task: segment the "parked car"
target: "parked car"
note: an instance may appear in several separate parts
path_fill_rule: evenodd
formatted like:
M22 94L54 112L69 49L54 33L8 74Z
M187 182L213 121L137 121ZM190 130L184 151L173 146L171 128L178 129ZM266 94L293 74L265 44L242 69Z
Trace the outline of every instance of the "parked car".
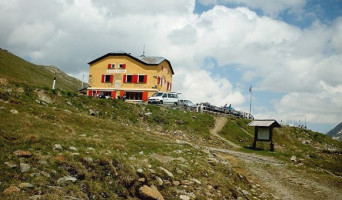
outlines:
M189 100L179 100L178 104L181 106L188 107L196 107L196 105Z
M148 104L154 104L152 103L159 104L167 104L178 105L178 97L177 93L176 93L158 92L154 94L148 99Z

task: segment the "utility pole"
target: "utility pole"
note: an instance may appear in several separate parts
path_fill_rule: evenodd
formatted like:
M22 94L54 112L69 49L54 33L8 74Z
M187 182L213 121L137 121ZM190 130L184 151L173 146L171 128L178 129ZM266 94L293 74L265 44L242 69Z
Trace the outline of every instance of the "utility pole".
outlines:
M252 87L251 85L249 89L250 97L250 111L249 109L250 118L252 116L251 113L252 97Z

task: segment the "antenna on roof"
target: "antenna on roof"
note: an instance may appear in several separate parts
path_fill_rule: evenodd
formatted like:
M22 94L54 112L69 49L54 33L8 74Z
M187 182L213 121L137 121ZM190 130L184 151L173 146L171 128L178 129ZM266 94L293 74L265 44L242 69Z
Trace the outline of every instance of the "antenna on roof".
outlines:
M143 50L143 55L142 53L141 57L145 57L145 45L144 43Z

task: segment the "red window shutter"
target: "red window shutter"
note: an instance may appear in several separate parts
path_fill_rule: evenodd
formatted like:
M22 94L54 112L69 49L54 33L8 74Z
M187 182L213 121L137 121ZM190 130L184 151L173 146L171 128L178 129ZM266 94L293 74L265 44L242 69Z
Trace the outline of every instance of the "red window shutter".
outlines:
M111 64L108 64L107 68L110 69L111 69Z
M110 75L110 83L113 83L113 75Z
M132 77L132 81L133 83L137 83L138 77L138 75L133 75Z
M124 69L126 68L126 64L122 64L121 66L123 70Z
M169 90L169 82L167 82L167 90Z
M124 75L123 78L123 83L126 83L127 79L126 80L126 75Z
M90 89L88 92L88 96L92 96L92 91Z
M146 91L144 91L142 95L142 100L144 101L148 101L148 92Z
M142 82L147 83L147 75L144 75L144 81Z
M160 83L160 77L158 77L158 86Z
M116 99L116 91L112 91L111 93L112 99Z
M101 83L102 81L102 84L105 80L105 75L102 75Z
M122 97L125 93L125 91L120 91L120 97Z

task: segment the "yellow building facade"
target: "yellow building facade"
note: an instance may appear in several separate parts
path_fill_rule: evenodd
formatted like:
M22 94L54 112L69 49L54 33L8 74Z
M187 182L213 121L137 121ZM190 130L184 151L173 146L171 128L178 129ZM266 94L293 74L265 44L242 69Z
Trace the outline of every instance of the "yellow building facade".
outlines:
M136 101L147 101L150 96L159 91L164 92L171 92L172 88L172 77L174 74L171 64L168 60L162 57L156 57L146 56L136 57L124 52L117 52L115 53L109 53L88 63L90 65L89 70L89 77L88 84L89 86L87 90L88 95L96 97L100 95L109 96L114 99L116 99L125 95L127 100Z

